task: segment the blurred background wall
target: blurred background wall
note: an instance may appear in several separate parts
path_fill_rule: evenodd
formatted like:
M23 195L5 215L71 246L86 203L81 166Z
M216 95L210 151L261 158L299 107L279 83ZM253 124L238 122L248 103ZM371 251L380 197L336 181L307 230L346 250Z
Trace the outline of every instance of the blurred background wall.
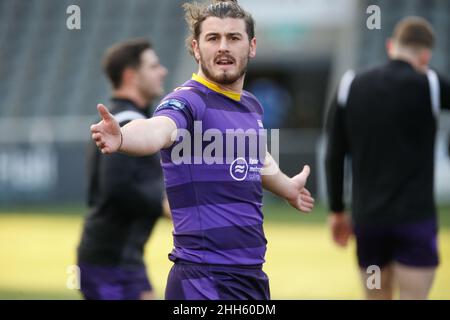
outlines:
M96 106L98 102L109 103L109 86L101 70L100 61L104 50L115 42L137 36L150 38L162 62L169 70L166 89L167 93L187 79L198 69L195 63L185 50L186 29L180 0L92 0L0 0L0 205L64 203L80 203L84 201L85 185L85 150L90 138L89 126L97 121ZM386 61L385 42L397 20L408 15L421 15L433 23L437 36L437 45L431 65L450 78L450 1L442 0L372 0L240 0L241 5L252 13L256 21L258 49L257 56L251 63L246 80L246 88L254 92L263 102L266 112L266 126L280 129L280 164L283 170L290 175L297 173L305 162L313 166L310 188L319 199L325 200L325 189L322 164L323 152L322 126L327 103L334 92L341 75L350 67L358 71ZM436 189L439 202L450 201L450 162L445 151L450 124L450 116L442 115L437 147ZM81 30L70 30L66 27L67 7L74 4L81 8ZM366 23L370 15L366 10L371 5L378 5L381 10L381 29L368 30Z

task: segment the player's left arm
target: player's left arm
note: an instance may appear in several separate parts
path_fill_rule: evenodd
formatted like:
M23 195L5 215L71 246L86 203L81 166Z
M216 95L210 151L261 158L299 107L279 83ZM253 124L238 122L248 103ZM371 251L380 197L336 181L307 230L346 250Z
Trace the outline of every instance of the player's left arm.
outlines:
M309 166L305 165L302 171L294 177L290 178L281 171L278 165L268 151L266 155L264 166L262 173L262 184L265 189L288 201L295 209L305 212L310 212L314 206L314 200L309 192L305 187L310 171Z

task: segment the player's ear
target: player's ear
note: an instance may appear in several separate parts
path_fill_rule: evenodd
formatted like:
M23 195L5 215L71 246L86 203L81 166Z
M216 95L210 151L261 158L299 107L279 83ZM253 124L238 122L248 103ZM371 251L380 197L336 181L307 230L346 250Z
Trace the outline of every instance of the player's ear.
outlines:
M194 56L194 57L198 62L200 59L200 53L198 41L195 39L193 39L191 44Z
M256 55L256 37L253 37L250 42L250 47L249 56L250 58L254 58Z
M385 45L386 47L386 51L389 57L390 55L391 57L391 54L393 50L393 42L392 38L388 38L386 41Z
M422 49L419 56L420 64L424 66L428 66L429 63L431 59L432 55L432 51L429 49Z

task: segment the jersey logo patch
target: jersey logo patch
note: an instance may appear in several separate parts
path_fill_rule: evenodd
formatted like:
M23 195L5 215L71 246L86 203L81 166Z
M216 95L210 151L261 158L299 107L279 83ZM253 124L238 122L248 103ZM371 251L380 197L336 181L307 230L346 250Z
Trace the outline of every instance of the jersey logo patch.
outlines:
M155 112L166 109L179 110L181 110L185 108L186 106L187 105L183 102L177 99L171 99L164 101L156 108Z
M237 158L231 163L230 168L230 174L233 179L237 181L241 181L245 179L247 176L248 170L248 166L249 168L247 161L243 158Z

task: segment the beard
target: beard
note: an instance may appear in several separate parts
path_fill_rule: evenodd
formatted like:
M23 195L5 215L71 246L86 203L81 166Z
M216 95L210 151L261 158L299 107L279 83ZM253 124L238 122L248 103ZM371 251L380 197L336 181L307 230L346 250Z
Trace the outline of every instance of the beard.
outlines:
M218 84L225 85L229 85L234 83L246 74L249 57L240 59L239 64L241 67L235 72L231 72L222 70L217 72L214 72L203 59L204 58L200 57L200 66L203 73L208 79Z

